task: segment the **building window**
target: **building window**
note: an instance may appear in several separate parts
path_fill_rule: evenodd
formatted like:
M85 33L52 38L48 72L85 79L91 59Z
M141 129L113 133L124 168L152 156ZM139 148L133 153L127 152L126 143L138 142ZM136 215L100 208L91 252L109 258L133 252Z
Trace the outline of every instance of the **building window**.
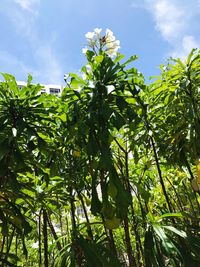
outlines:
M60 89L56 88L50 88L49 90L50 94L53 94L58 95L60 93Z

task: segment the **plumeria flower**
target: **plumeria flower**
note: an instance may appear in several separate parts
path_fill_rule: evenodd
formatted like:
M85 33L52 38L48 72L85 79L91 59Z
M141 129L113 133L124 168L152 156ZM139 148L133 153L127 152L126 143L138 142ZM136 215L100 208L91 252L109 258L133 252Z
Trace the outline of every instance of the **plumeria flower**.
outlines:
M89 40L93 40L95 36L95 32L89 32L85 34L85 37Z
M85 35L87 39L88 43L87 47L83 48L82 51L85 55L86 54L88 50L92 48L92 50L96 53L94 54L98 54L99 50L104 51L108 56L112 57L116 56L118 49L119 51L120 45L120 41L116 39L113 33L110 29L106 29L105 36L101 37L100 35L102 31L102 29L100 28L96 28L95 27L94 32L89 32L86 34Z
M100 34L102 30L101 28L96 28L95 27L94 32L96 35L96 36L100 38Z
M110 29L106 29L106 33L105 38L106 36L106 42L109 43L115 41L116 38L115 37L113 34L113 33Z

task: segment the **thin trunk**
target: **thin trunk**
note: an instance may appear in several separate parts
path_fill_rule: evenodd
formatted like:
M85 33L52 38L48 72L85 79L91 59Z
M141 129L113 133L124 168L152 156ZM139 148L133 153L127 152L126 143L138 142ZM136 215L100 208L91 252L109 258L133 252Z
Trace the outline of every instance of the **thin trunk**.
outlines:
M39 267L42 266L42 253L41 238L41 209L39 213L38 228L38 241L39 249L38 247L39 251Z
M110 247L113 254L117 257L117 251L115 242L113 234L113 231L109 229L109 233Z
M170 212L173 213L173 209L168 196L164 183L160 166L157 153L156 150L155 144L153 139L151 135L150 137L150 141L153 149L155 161L156 161L156 164L158 172L160 183L162 187L162 190L166 200L168 207Z
M130 236L129 229L128 221L128 217L126 216L124 220L124 224L125 240L126 244L127 252L129 263L129 267L135 267L137 266L135 258L134 258L132 249Z
M15 246L15 256L19 255L18 254L18 236L16 233ZM17 265L17 260L15 262Z
M59 240L58 241L58 237L56 233L52 223L51 220L50 215L46 214L46 216L49 228L50 228L52 235L53 236L56 243L57 248L59 251L63 248L62 247Z
M74 201L73 190L71 186L69 190L70 194L70 204L71 208L70 212L71 218L71 223L72 227L71 236L72 245L71 250L71 266L80 266L79 261L77 250L77 228L75 214L75 206Z
M141 253L143 256L143 251L141 242L139 233L138 232L137 228L138 226L136 221L135 214L134 210L133 203L131 203L131 209L133 224L133 228L135 236L136 242L136 248L137 266L139 266L140 267L142 263L141 262ZM129 173L128 156L127 147L127 143L126 143L125 160L126 178L126 182L128 191L130 195L132 195L130 182L129 179Z
M153 149L154 157L155 159L158 172L160 183L162 187L163 193L165 197L168 207L169 211L172 213L173 213L173 209L168 196L165 186L159 162L153 137L152 136L148 136L150 137L150 143ZM143 110L144 116L144 120L147 131L148 133L151 129L148 119L147 107L140 98L141 97L137 96L137 99L141 106ZM132 90L131 90L133 94L134 96L134 91Z
M72 191L73 191L71 187L70 190L70 199L71 211L71 215L72 231L72 240L73 240L77 233L77 229L75 215L75 210L74 197Z
M46 211L47 210L43 209L43 232L44 248L44 267L48 267L49 266L48 263L48 239L47 224L47 216Z

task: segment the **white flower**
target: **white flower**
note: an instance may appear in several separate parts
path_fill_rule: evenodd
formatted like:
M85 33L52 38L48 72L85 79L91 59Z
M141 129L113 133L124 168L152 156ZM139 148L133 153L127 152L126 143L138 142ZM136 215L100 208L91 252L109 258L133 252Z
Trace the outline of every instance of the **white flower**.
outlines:
M118 40L117 40L107 43L107 47L106 52L109 56L114 57L112 56L116 56L117 52L120 47L120 41Z
M106 29L106 35L114 36L113 35L113 33L110 29Z
M116 40L115 43L116 46L120 48L120 41L118 40Z
M89 32L85 34L85 37L89 40L93 40L95 36L95 32Z
M105 38L106 36L106 42L109 43L115 41L116 38L115 37L113 34L113 33L110 29L106 29L106 33Z
M100 38L100 34L102 30L101 28L96 28L95 27L94 32L98 38Z
M87 50L92 48L95 52L97 54L99 49L103 49L110 57L116 56L117 52L120 47L120 41L116 39L113 33L110 29L106 29L106 31L105 36L101 38L100 34L102 30L101 28L95 28L93 32L89 32L85 35L87 39L88 43L88 48L86 47L82 49L82 51L85 55L87 51Z
M106 54L110 56L111 57L112 57L116 56L117 52L116 50L112 49L108 49L106 52Z
M88 49L88 47L87 49L86 47L82 49L82 53L85 54L87 53Z

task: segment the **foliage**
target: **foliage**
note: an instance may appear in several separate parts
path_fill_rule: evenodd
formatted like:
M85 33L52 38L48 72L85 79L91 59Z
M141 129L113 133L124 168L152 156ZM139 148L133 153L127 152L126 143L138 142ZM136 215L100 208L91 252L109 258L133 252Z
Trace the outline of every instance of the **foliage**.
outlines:
M60 97L40 93L42 86L31 84L31 76L28 77L27 86L19 89L14 77L8 74L3 74L4 81L0 83L0 185L0 266L139 266L183 266L188 267L200 265L199 205L200 179L199 146L200 132L199 89L200 51L193 49L185 62L178 59L172 59L167 66L161 66L161 74L150 85L146 86L143 75L133 66L137 57L133 56L124 63L124 56L118 53L119 43L109 29L104 36L100 35L102 29L95 29L94 33L86 34L88 44L84 51L88 62L82 69L80 75L71 73L66 78L66 85Z

